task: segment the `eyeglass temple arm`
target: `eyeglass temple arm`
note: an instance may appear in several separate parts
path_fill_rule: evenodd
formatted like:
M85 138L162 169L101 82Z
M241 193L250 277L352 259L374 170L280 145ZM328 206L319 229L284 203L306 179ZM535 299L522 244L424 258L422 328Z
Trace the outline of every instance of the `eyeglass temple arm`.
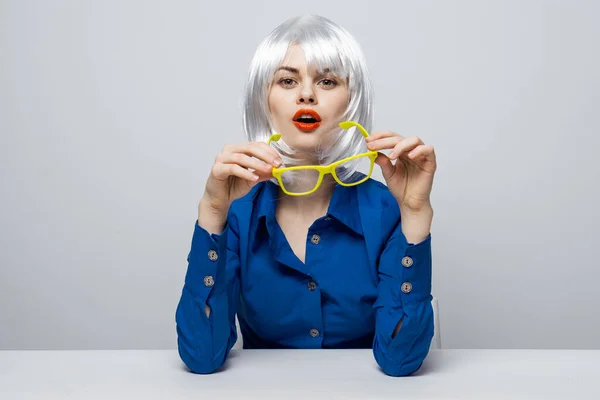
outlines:
M268 138L267 143L268 144L269 144L273 141L277 141L281 138L281 134L279 133L275 133Z
M358 128L364 138L368 138L369 134L359 123L352 121L344 121L339 123L339 126L343 129L347 130L354 126Z

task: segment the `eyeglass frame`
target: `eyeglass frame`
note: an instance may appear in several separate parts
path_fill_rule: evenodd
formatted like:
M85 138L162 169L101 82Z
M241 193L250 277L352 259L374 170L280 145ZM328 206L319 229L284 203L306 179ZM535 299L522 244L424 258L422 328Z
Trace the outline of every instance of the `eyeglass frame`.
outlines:
M320 186L325 175L331 174L337 183L343 186L355 186L368 180L372 174L375 162L378 155L378 151L368 151L363 153L345 158L325 166L310 165L306 166L297 166L278 168L272 168L272 175L277 179L282 190L286 194L292 196L301 196L308 195L315 192ZM282 174L289 171L295 171L298 170L315 170L319 172L319 178L314 188L310 191L298 193L289 192L286 188L282 180ZM345 183L341 181L335 172L336 167L349 161L367 156L370 160L370 169L368 174L362 179L356 182L349 183ZM359 123L352 121L343 121L338 124L342 129L346 130L356 126L365 139L370 135ZM275 133L268 138L267 145L274 141L278 141L281 137L281 133Z

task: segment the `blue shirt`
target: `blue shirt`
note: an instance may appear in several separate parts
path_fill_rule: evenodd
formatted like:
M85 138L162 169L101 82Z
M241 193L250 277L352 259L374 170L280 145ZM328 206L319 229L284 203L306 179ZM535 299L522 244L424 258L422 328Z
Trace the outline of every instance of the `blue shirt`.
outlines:
M259 183L244 197L233 202L230 208L225 229L221 234L210 234L195 222L184 285L176 313L176 323L180 358L195 373L212 373L223 365L237 339L235 320L237 314L245 348L372 348L375 359L385 373L392 376L407 375L418 370L428 353L434 330L431 300L431 234L419 244L409 244L402 232L399 206L386 186L376 180L371 179L354 187L335 186L326 216L319 218L310 226L306 240L305 264L293 252L275 217L278 187L271 181ZM392 337L395 327L402 319L402 325L397 335ZM212 309L208 318L205 312L206 304Z

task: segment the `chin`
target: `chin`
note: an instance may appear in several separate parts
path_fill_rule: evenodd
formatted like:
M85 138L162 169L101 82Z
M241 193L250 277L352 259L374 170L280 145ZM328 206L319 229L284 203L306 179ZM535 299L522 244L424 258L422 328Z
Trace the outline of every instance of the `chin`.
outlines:
M294 138L287 142L289 146L293 149L297 151L303 151L314 152L316 146L320 143L321 139L318 134L312 133L313 134L301 133L294 135Z

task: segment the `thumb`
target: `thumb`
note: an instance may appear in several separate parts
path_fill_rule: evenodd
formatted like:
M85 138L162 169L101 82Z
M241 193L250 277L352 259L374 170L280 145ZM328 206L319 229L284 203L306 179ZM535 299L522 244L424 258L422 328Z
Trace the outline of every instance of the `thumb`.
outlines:
M383 176L386 181L393 175L394 171L394 166L389 158L384 154L380 152L379 152L377 157L375 161L375 163L381 167Z

